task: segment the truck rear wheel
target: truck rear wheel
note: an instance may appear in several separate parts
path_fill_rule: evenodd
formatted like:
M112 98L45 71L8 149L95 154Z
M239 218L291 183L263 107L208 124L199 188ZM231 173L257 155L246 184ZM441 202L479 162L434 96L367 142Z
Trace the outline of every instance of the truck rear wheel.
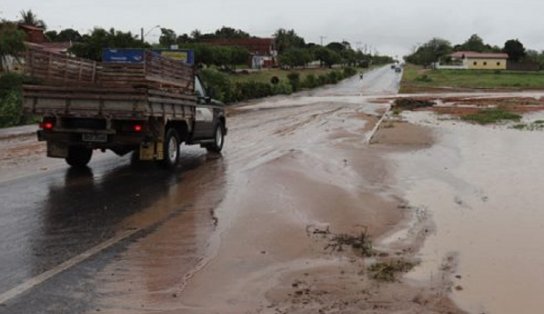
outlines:
M216 153L220 153L222 149L224 142L224 127L222 123L218 123L215 128L214 135L214 142L205 146L208 151Z
M89 162L92 156L92 149L86 147L78 146L70 146L68 149L68 155L65 159L68 164L73 167L85 167Z
M165 168L173 168L177 165L179 161L180 141L179 136L177 132L174 128L169 128L166 133L164 144L164 157L161 163Z

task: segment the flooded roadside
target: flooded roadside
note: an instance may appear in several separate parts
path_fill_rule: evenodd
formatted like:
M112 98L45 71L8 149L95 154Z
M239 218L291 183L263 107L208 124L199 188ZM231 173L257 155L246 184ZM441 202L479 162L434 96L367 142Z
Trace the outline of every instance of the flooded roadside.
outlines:
M370 241L377 239L406 219L408 213L402 202L390 189L392 181L388 163L383 157L388 150L367 145L365 140L386 108L384 104L356 103L359 98L355 98L329 101L304 98L298 106L270 108L268 102L230 110L230 144L221 160L226 166L224 182L221 186L223 197L216 206L196 201L188 213L182 213L147 237L128 247L127 251L98 275L96 305L104 313L160 311L164 312L205 313L346 313L399 311L405 309L430 313L460 313L448 299L446 282L433 283L433 286L413 287L392 271L390 280L372 279L371 264L403 263L410 268L414 250L409 249L412 244L392 250L380 248L369 259L347 244L338 245L333 241L368 236ZM186 222L193 214L205 218L211 212L217 225L203 233L204 218L196 229ZM399 135L413 134L404 142L411 147L419 147L421 130L406 128ZM147 261L148 256L139 253L143 248L154 248L153 261ZM203 197L213 197L216 188L212 184ZM140 273L152 274L143 281L130 278L138 278ZM184 239L169 239L174 230ZM184 198L195 198L188 193Z
M539 296L544 279L544 256L540 249L544 243L544 225L541 187L544 183L544 172L541 166L544 154L539 148L543 134L537 131L519 131L503 126L483 127L455 121L438 121L432 113L411 112L404 115L412 122L431 127L436 135L436 142L431 148L409 153L391 154L390 158L397 169L398 189L404 192L404 197L412 208L424 212L431 217L435 227L425 241L422 249L418 254L422 263L407 275L408 279L429 284L440 279L445 261L455 259L456 266L452 271L452 297L457 304L471 313L539 313L544 306L544 300Z

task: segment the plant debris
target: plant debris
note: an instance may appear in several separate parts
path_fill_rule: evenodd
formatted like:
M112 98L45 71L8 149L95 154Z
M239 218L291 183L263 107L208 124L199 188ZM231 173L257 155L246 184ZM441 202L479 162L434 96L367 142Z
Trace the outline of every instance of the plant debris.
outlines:
M374 252L371 239L366 230L363 230L360 234L356 236L347 234L342 234L334 235L325 249L331 249L340 252L344 250L344 246L350 247L357 252L366 257L370 257L374 255Z
M406 261L401 259L384 262L379 262L372 265L367 268L370 273L370 278L380 281L392 282L396 280L398 273L405 273L411 270L416 264L412 262Z
M413 110L421 108L432 107L436 104L435 102L427 100L411 98L400 98L395 100L392 106L393 111L394 110Z

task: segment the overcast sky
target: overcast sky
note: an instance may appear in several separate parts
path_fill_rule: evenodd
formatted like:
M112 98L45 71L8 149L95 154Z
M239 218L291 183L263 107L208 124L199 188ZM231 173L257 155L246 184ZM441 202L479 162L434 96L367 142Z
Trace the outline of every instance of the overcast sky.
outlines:
M518 38L526 47L544 51L544 21L542 17L544 10L544 1L540 0L454 0L291 0L260 1L248 0L146 0L96 0L92 1L66 0L0 0L0 17L11 20L18 19L20 11L30 9L48 24L49 29L73 28L85 33L95 26L108 27L139 33L140 26L147 30L157 25L175 30L177 34L188 33L195 29L210 33L223 25L241 29L257 36L271 36L277 28L295 29L308 42L320 43L320 36L325 36L324 42L347 40L355 47L371 47L385 54L402 56L410 52L416 44L425 42L433 37L441 37L455 44L463 41L476 32L488 43L502 46L507 39ZM160 31L155 28L146 39L157 41Z

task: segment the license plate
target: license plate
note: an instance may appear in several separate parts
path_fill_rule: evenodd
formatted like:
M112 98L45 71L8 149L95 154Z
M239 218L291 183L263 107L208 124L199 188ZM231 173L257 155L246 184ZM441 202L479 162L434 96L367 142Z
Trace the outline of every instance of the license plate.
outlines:
M86 134L82 134L82 140L88 142L98 142L102 143L107 142L107 134L90 134L84 133Z

